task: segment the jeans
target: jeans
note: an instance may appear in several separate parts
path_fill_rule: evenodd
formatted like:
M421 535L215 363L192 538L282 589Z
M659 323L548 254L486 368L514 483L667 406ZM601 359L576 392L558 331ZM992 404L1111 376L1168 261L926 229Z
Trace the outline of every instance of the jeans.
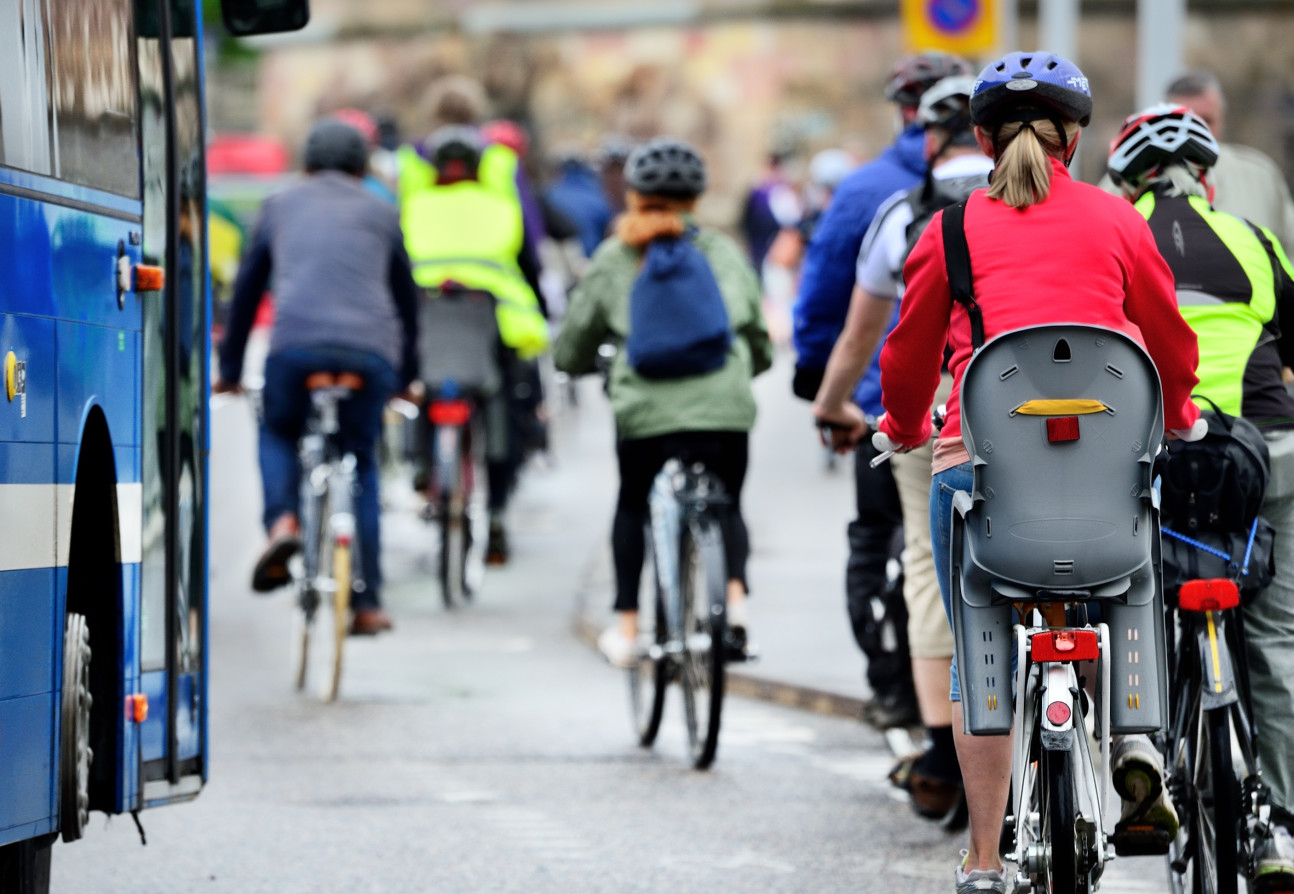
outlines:
M951 557L952 509L953 494L959 490L971 492L973 485L973 475L970 462L934 474L930 495L930 522L935 568L945 612L951 628ZM960 686L955 658L950 669L950 701L957 702L961 700Z
M356 455L358 493L356 507L362 573L367 588L353 594L352 605L357 609L378 607L381 582L380 565L380 516L376 454L384 404L397 388L396 374L388 362L378 355L346 348L322 347L290 349L270 354L265 363L259 449L264 505L263 522L267 530L284 514L300 515L300 467L298 444L312 405L304 381L312 372L354 372L363 376L364 388L340 404L339 413L341 448Z

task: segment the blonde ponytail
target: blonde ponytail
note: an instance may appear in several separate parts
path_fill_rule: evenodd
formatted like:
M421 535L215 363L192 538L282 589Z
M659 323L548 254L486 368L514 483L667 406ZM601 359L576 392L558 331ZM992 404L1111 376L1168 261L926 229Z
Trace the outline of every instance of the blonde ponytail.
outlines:
M996 165L988 193L988 198L1003 201L1010 207L1022 209L1043 201L1048 197L1051 183L1051 157L1061 157L1066 145L1071 145L1079 129L1077 123L1065 122L1065 141L1063 142L1053 123L1045 118L1026 122L1010 122L1003 125L997 133Z

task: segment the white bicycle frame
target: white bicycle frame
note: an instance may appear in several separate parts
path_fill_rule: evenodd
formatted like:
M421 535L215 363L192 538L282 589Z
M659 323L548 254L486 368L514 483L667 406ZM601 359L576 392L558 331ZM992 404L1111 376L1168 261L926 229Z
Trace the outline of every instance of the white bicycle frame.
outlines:
M1075 804L1076 830L1083 826L1096 836L1094 875L1099 875L1114 856L1106 820L1112 787L1110 761L1110 648L1108 627L1103 623L1096 626L1099 644L1094 731L1100 750L1099 768L1094 762L1086 725L1075 725L1075 718L1083 716L1080 709L1081 696L1074 662L1033 662L1030 648L1032 635L1057 630L1043 626L1014 625L1017 660L1014 717L1012 788L1016 852L1008 855L1018 866L1015 890L1023 894L1033 889L1034 877L1051 863L1047 858L1050 842L1043 840L1039 806L1031 801L1040 766L1029 757L1036 734L1043 750L1070 750L1072 757L1071 766L1077 783ZM1051 720L1047 709L1056 702L1069 707L1068 718L1058 725Z

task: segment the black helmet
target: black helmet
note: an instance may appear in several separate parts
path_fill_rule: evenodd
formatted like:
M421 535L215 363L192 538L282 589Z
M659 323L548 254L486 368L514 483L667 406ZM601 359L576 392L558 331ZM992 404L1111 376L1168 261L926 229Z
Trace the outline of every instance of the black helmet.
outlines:
M1129 183L1137 187L1148 175L1172 164L1191 163L1197 166L1197 173L1212 167L1218 159L1219 144L1204 121L1184 106L1165 103L1147 108L1128 117L1124 122L1120 132L1111 143L1108 164L1110 176L1117 183Z
M1035 105L1085 127L1091 121L1092 99L1087 79L1073 62L1049 52L1012 52L983 69L975 83L971 101L971 113L975 124L989 129L1007 120L1004 116L1016 113L1020 106Z
M957 75L973 75L973 67L964 58L941 52L932 51L900 60L890 69L884 93L886 100L905 107L916 107L923 93L940 80Z
M439 128L431 133L424 145L425 154L437 170L443 174L449 174L452 179L469 179L476 176L483 148L482 137L476 128L464 125L450 125Z
M334 118L327 118L315 123L308 134L304 151L303 165L307 171L334 170L361 177L368 167L368 146L363 135L354 127Z
M707 184L707 176L704 162L696 150L686 142L673 138L659 136L633 150L625 164L626 183L629 188L646 195L657 195L681 198L691 198L703 193Z

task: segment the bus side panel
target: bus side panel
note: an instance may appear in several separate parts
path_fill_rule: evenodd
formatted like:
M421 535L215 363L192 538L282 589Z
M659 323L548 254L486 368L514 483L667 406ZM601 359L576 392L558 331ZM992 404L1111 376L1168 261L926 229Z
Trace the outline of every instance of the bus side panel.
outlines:
M139 364L135 334L126 329L110 328L62 321L57 324L58 351L59 355L57 440L62 444L79 444L87 410L96 404L104 411L113 446L138 446L137 412L138 402L137 383ZM118 484L140 479L125 477L129 470L117 467Z
M132 722L123 724L121 753L124 761L119 769L121 800L116 809L122 812L137 809L142 806L139 801L140 784L139 773L141 747L140 743L141 735L140 725ZM142 693L143 689L139 667L139 639L140 619L137 605L128 598L122 619L123 649L123 681L125 692L133 694ZM138 593L140 584L140 565L137 561L122 566L124 593ZM156 705L149 703L149 717L154 713L164 714L164 702Z

